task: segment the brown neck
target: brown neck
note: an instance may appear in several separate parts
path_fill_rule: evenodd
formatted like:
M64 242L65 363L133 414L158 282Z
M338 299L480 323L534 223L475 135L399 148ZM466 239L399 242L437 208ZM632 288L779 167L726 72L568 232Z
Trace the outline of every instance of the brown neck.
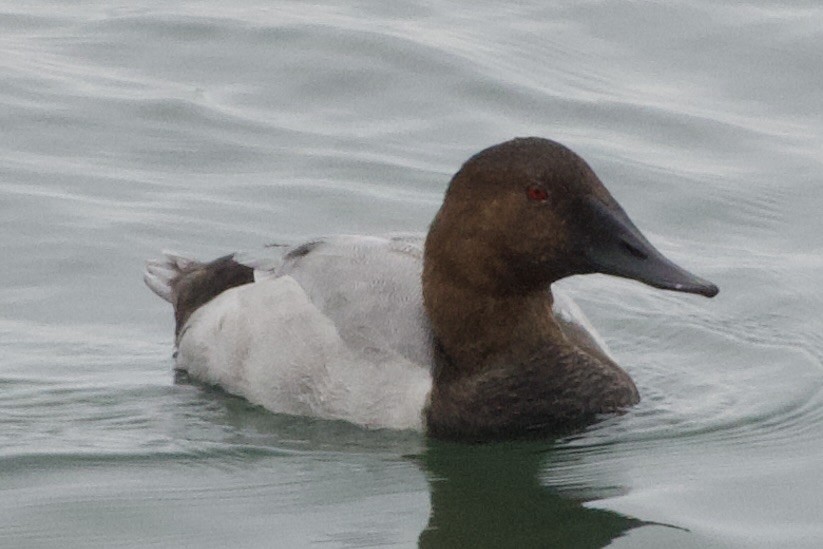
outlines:
M423 281L424 302L436 337L443 350L451 359L454 372L450 372L450 377L478 374L501 355L511 355L513 350L521 350L525 353L540 347L547 342L562 340L562 335L551 313L552 297L549 291L545 290L521 294L517 293L501 294L470 286L433 268L424 268Z
M603 360L582 350L564 336L552 313L552 295L546 287L527 291L516 285L500 286L503 265L490 258L461 258L458 249L437 258L438 249L426 247L423 275L423 297L436 341L434 380L430 404L426 411L427 430L436 437L480 440L557 434L581 426L599 413L615 411L638 401L637 391L629 376L610 360Z
M494 221L469 227L452 222L456 215L444 215L445 205L432 224L425 246L422 280L424 304L437 340L454 364L452 376L477 374L500 354L510 355L514 351L533 349L548 341L564 339L551 313L552 298L547 282L526 285L503 255L490 246L472 245L492 238L483 233L483 227Z

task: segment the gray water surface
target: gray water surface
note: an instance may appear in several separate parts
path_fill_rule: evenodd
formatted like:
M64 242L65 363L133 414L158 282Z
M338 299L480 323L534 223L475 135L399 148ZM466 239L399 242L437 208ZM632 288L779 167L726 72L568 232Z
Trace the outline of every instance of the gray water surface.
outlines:
M0 547L605 547L823 547L823 296L823 95L823 7L817 2L554 2L550 3L356 2L83 2L0 2L0 370ZM601 275L563 281L641 388L642 404L581 434L558 441L468 446L434 442L414 433L365 431L347 424L275 415L214 390L173 381L171 309L141 284L143 261L168 248L208 258L273 242L294 243L321 234L426 230L451 175L468 156L491 144L525 134L559 139L584 156L649 238L672 258L721 286L715 300L669 293Z

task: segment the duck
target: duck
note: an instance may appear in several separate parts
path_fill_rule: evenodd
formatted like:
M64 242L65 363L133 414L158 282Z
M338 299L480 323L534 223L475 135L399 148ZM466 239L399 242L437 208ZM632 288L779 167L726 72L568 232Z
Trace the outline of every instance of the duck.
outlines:
M646 239L583 158L564 145L543 137L516 138L484 149L467 160L451 180L427 234L337 235L319 238L267 254L235 253L205 263L173 252L148 262L143 278L150 289L173 305L175 325L175 369L197 382L216 386L276 413L345 421L371 429L413 429L435 438L476 441L557 436L578 430L606 416L623 413L641 399L634 381L617 362L578 306L551 285L573 275L599 273L631 279L659 289L715 297L719 287L671 262Z

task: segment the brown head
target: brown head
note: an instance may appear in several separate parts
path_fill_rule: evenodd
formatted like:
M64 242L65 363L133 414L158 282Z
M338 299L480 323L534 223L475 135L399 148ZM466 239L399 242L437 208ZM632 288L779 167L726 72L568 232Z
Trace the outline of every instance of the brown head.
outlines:
M451 283L498 295L526 294L544 290L553 282L567 276L597 272L634 279L659 288L712 296L718 293L717 287L675 265L654 248L636 227L583 159L561 144L541 138L519 138L488 148L469 159L452 179L441 208L431 226L425 248L425 277L429 279L433 271L450 279Z
M441 437L483 439L556 433L592 420L598 414L618 411L637 402L640 395L628 374L604 355L590 352L554 320L549 284L569 275L599 272L634 279L659 288L715 296L718 287L676 266L659 253L638 230L583 159L564 146L541 138L514 139L483 151L468 160L452 180L442 206L430 229L425 248L423 276L423 299L436 340L434 382L426 418L429 433Z

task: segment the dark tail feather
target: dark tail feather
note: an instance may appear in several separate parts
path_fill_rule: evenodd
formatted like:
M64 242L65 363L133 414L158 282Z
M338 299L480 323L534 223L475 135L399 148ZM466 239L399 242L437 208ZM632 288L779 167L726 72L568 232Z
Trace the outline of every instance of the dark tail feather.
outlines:
M233 255L225 256L208 263L204 263L166 252L162 259L148 262L144 276L144 281L151 290L174 306L176 327L174 332L177 334L194 311L221 293L233 287L254 282L254 270L235 261Z

